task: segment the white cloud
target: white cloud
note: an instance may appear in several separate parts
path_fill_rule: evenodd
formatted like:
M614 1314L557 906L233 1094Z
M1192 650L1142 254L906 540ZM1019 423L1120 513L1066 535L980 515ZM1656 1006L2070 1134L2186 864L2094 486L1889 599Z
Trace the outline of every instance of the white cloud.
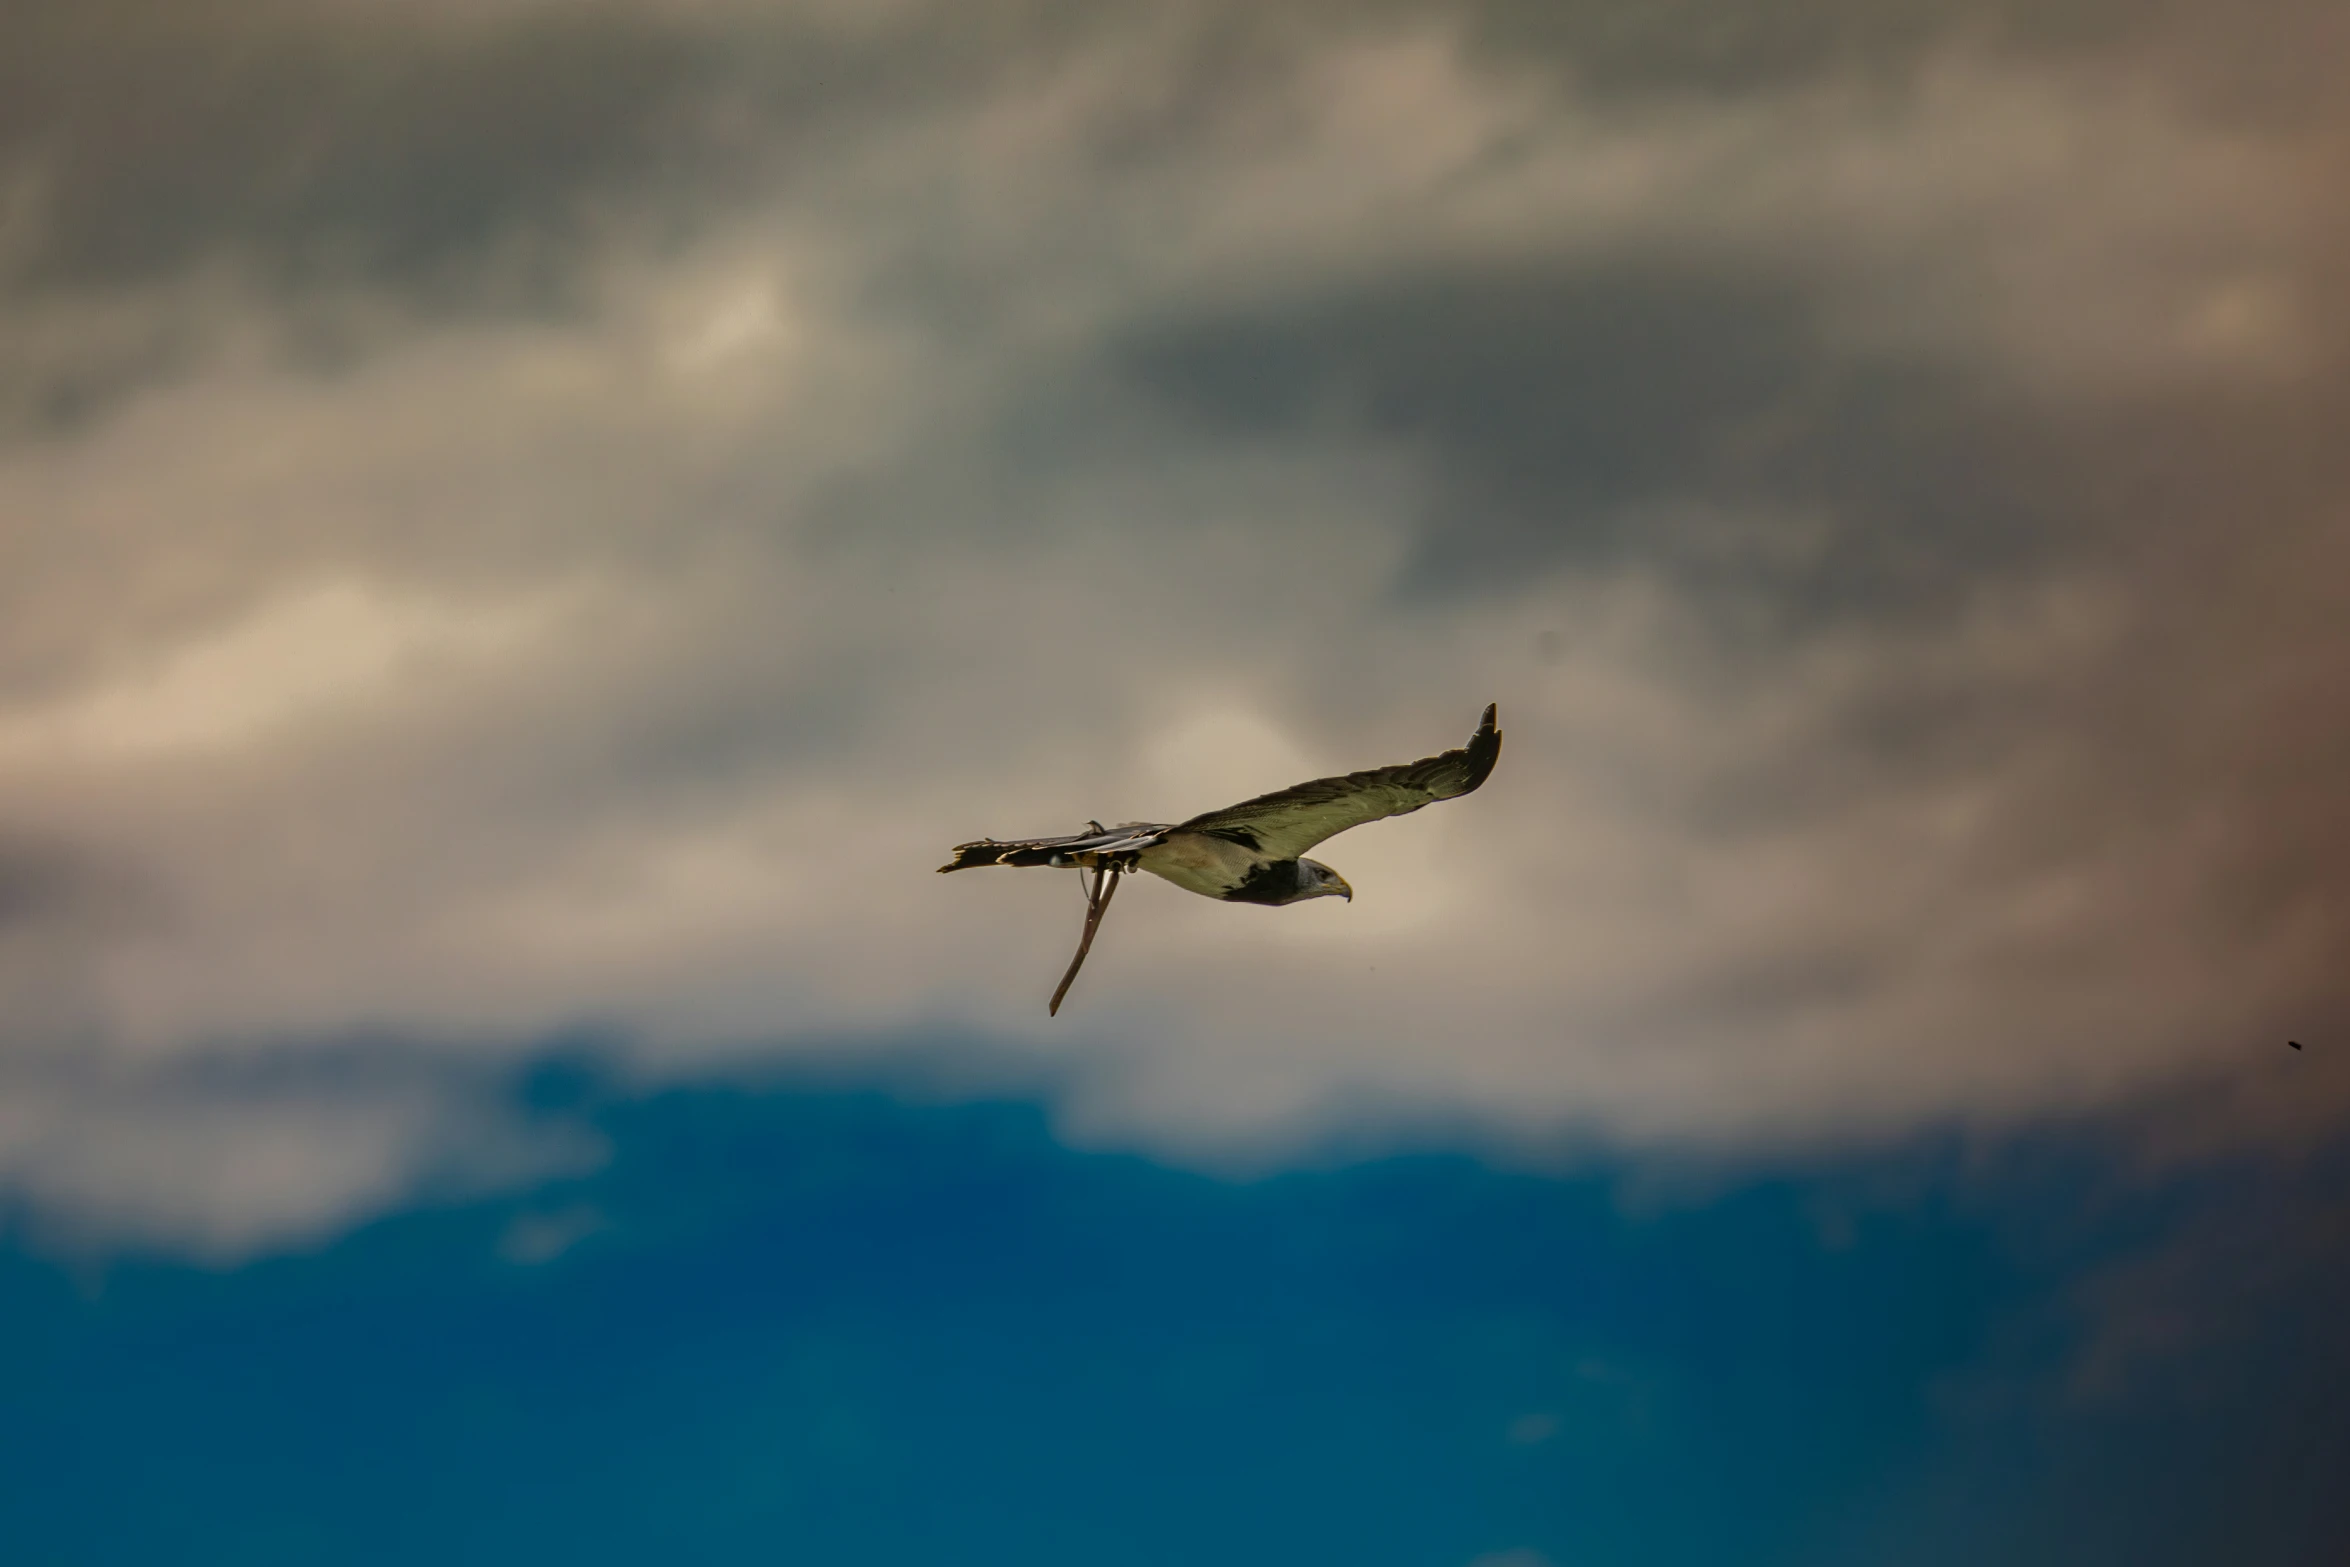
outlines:
M551 605L526 601L473 606L401 598L358 582L328 582L294 589L226 629L169 650L157 665L60 701L0 711L0 754L22 766L72 765L92 754L160 752L253 745L275 729L330 708L346 713L403 680L411 684L466 679L470 665L542 632Z
M68 1245L136 1243L221 1262L315 1240L428 1189L452 1194L585 1170L601 1156L596 1142L572 1127L528 1125L498 1113L460 1082L411 1073L405 1081L236 1081L232 1072L202 1079L144 1080L41 1072L12 1069L0 1083L0 1181L29 1201L40 1223Z

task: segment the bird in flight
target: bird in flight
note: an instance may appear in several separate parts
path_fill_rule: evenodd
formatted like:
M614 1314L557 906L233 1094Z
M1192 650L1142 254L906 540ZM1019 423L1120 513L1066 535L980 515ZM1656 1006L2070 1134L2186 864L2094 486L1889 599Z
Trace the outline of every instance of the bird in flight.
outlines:
M1083 834L1020 840L985 839L956 846L942 873L990 865L1077 868L1086 879L1087 917L1080 944L1047 1009L1055 1015L1084 961L1121 876L1146 870L1191 892L1229 902L1284 905L1324 896L1351 898L1351 887L1333 868L1304 857L1304 851L1347 829L1469 793L1480 787L1495 767L1501 740L1495 705L1488 705L1467 745L1413 762L1314 780L1175 823L1126 823L1110 829L1091 821Z

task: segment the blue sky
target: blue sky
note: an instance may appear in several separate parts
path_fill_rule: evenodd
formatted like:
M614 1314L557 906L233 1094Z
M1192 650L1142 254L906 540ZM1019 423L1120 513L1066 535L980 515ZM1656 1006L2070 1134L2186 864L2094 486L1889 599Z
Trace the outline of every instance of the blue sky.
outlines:
M575 1067L525 1085L538 1113L587 1115L612 1142L595 1175L381 1220L316 1249L221 1271L124 1256L69 1264L12 1248L0 1270L9 1396L0 1523L23 1562L504 1560L1104 1563L1878 1563L2319 1563L2342 1539L2350 1379L2338 1327L2350 1290L2339 1247L2274 1267L2240 1300L2202 1275L2245 1263L2216 1233L2273 1239L2343 1221L2350 1151L2336 1146L2288 1181L2246 1166L2183 1179L2124 1180L2110 1126L1980 1147L1949 1135L1756 1179L1590 1165L1541 1175L1446 1152L1406 1153L1235 1182L1065 1145L1035 1102L934 1103L824 1080L622 1096ZM2148 1308L2166 1330L2137 1342Z
M2114 1563L2340 1561L2350 1132L2350 317L2350 11L2333 0L1289 0L0 0L0 1322L0 1552L59 1562L784 1555L806 1561ZM934 875L954 843L1160 820L1460 744L1490 702L1507 738L1477 793L1321 845L1353 899L1235 907L1145 877L1119 900L1066 1007L1044 1008L1080 926L1072 878L1037 869Z

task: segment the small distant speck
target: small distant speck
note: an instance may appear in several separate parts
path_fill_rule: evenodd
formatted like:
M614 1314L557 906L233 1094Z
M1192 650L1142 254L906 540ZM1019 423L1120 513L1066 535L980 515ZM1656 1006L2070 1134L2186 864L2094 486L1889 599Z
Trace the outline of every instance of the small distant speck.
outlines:
M510 1222L498 1245L500 1257L517 1266L535 1266L550 1262L608 1225L603 1215L593 1206L579 1205L553 1212L519 1214Z
M2296 1051L2300 1051L2304 1048L2299 1041L2288 1041L2289 1047Z

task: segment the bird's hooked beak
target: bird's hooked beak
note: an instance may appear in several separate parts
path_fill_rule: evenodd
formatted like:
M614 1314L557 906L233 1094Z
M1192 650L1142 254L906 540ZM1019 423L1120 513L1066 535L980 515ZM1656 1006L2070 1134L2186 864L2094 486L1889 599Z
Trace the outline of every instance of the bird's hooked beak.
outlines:
M1318 861L1302 860L1300 864L1297 892L1287 901L1297 901L1334 895L1344 898L1351 903L1352 888L1335 869Z

